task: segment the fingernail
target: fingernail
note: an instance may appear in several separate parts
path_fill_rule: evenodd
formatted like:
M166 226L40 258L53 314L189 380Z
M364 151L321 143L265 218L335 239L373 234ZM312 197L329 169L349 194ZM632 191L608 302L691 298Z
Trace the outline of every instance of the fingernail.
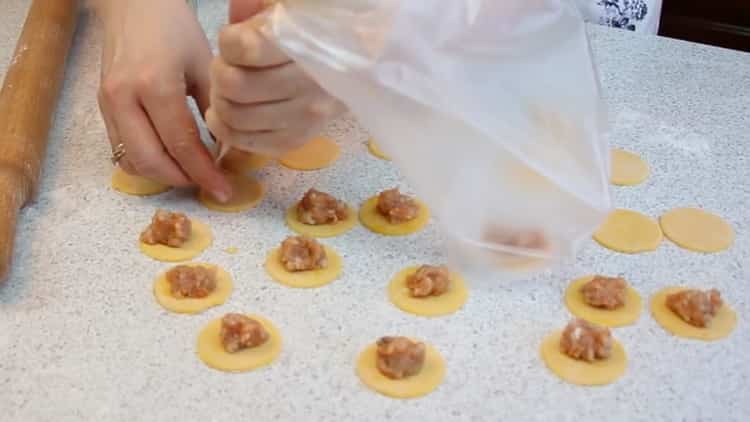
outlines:
M231 198L231 192L230 192L223 190L215 190L213 193L214 198L220 203L224 203L228 202Z

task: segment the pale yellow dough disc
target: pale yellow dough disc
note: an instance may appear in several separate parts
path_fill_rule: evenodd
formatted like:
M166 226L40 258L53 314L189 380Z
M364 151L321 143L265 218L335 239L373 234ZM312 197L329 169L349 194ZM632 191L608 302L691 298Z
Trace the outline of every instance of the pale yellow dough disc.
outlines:
M668 287L661 290L654 295L651 300L651 311L654 318L664 329L677 336L687 338L709 341L719 340L728 336L735 328L737 321L737 316L734 310L725 303L719 309L716 315L711 321L710 325L706 328L696 327L686 322L673 312L666 305L666 299L668 295L689 289L685 287Z
M280 258L280 249L276 248L270 252L266 260L265 265L266 270L271 277L278 282L289 287L300 288L311 288L320 287L330 283L337 279L341 274L343 267L343 262L341 257L331 248L327 246L323 246L327 257L328 263L326 268L315 270L292 272L286 270L281 263Z
M268 319L255 315L246 315L261 323L270 336L264 344L259 346L242 350L234 353L229 353L224 350L220 337L221 318L212 321L200 332L197 343L197 353L200 359L211 368L227 372L243 372L252 370L271 364L279 355L282 348L282 339L278 330Z
M203 298L177 298L172 295L169 282L167 281L166 272L162 274L155 280L154 287L154 294L158 303L171 312L193 314L201 312L211 307L220 305L226 302L233 289L232 279L229 273L215 265L204 263L189 263L188 266L194 267L215 268L217 272L217 280L216 289L207 296Z
M622 346L617 340L613 341L612 353L608 359L590 362L574 359L564 354L560 349L560 339L563 331L557 331L548 335L543 341L541 347L541 356L548 368L562 379L573 384L590 386L610 384L622 376L627 366L627 356Z
M319 238L334 237L342 234L352 229L357 223L357 210L349 205L349 211L348 218L340 221L334 224L312 225L305 224L299 221L297 217L297 204L287 209L285 218L288 227L295 232L299 234L315 238Z
M695 208L678 208L668 212L661 216L659 221L665 236L680 247L697 252L710 253L725 250L732 246L735 236L732 226L717 215Z
M259 182L251 177L240 174L228 174L227 176L232 186L233 191L233 195L229 202L225 203L221 203L215 200L209 193L202 191L199 194L199 201L205 206L211 210L230 213L242 212L250 209L254 207L263 199L265 192L263 185Z
M131 175L127 173L119 167L116 167L111 178L111 184L114 189L125 194L140 196L146 196L158 194L170 190L171 187L140 176Z
M324 137L316 137L299 149L289 152L279 160L281 164L289 168L300 170L318 170L329 166L339 158L340 154L340 147L331 139Z
M369 139L367 144L368 146L369 151L375 156L381 159L390 161L390 157L388 156L381 150L377 144L373 139Z
M612 172L611 179L611 183L615 185L626 186L631 186L641 184L648 176L650 171L648 166L644 160L639 156L633 153L619 149L613 149L611 153Z
M212 244L212 233L208 226L197 220L191 219L192 232L191 238L180 247L170 247L162 244L150 245L139 241L140 250L146 255L159 261L168 262L177 262L186 261L194 258L199 255Z
M615 251L625 253L636 253L655 250L659 245L662 239L662 232L657 222L650 218L642 214L635 211L623 209L615 209L608 217L604 224L594 233L593 238L603 246Z
M412 266L402 270L395 275L389 285L388 290L388 296L392 303L400 309L406 312L421 316L428 316L428 317L445 315L453 313L460 309L468 299L468 292L463 278L459 275L453 272L450 273L451 283L450 289L445 293L439 296L431 296L423 298L418 298L412 297L409 290L406 285L407 278L418 270L419 266Z
M378 197L376 196L367 200L360 209L359 216L361 223L370 230L377 233L389 236L397 236L408 235L419 231L425 227L429 222L430 218L430 212L426 205L420 201L415 200L419 206L419 213L415 219L399 224L392 224L377 211L377 205Z
M413 376L397 380L391 379L382 374L376 366L377 352L377 344L372 344L365 348L359 356L356 365L356 372L363 383L370 388L384 395L394 398L413 398L427 395L438 387L443 381L446 370L446 365L445 361L438 351L430 345L425 343L426 348L424 365L419 373Z
M594 275L583 277L573 280L566 290L564 299L567 307L572 314L587 321L600 325L615 327L630 325L636 322L640 316L643 307L641 296L628 283L625 303L622 307L611 310L590 306L585 302L581 290L582 286L592 280Z
M258 170L266 166L272 160L268 157L243 151L232 149L221 159L221 166L230 173L237 174Z

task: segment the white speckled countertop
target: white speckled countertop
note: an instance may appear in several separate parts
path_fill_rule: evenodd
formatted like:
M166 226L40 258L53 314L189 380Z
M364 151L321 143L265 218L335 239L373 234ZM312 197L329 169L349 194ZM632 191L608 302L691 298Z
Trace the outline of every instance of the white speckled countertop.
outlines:
M729 252L703 256L683 250L666 241L656 252L634 256L612 253L589 241L575 266L529 280L474 289L465 309L446 319L419 319L396 310L384 297L388 277L405 265L440 259L433 228L405 240L378 237L361 228L328 242L346 258L342 279L318 290L292 290L272 282L260 267L266 252L286 235L282 210L311 185L335 192L354 204L399 181L396 169L366 153L366 134L348 120L331 126L330 134L345 147L341 160L333 168L305 174L274 167L261 173L271 191L259 208L242 215L214 214L198 206L189 192L172 192L156 198L141 199L119 195L109 187L109 151L94 95L98 82L99 36L90 17L82 16L52 137L39 201L21 214L14 273L0 289L0 416L3 421L248 420L252 421L509 420L746 420L750 412L750 218L750 58L748 54L592 27L592 41L613 117L612 143L639 152L651 165L653 174L641 187L613 189L616 204L655 216L675 206L700 206L726 217L737 231L737 242ZM543 336L569 319L560 297L569 278L592 272L625 275L645 298L665 285L686 283L718 287L741 316L738 328L729 339L711 344L670 337L646 312L635 326L615 330L631 357L626 375L613 385L599 388L574 387L557 379L540 362L538 348ZM226 305L197 316L170 315L155 303L151 291L152 278L168 266L141 256L133 242L157 205L181 209L212 224L216 244L201 257L232 272L237 288ZM422 399L407 401L387 399L361 386L352 366L358 351L379 336L393 333L421 336L441 350L448 362L447 380L436 392ZM285 348L279 360L269 368L246 374L225 374L206 368L195 356L195 337L206 322L228 311L258 312L274 320L284 334ZM4 0L0 6L0 75L5 73L29 0ZM225 13L222 0L202 2L201 16L214 40ZM235 256L222 251L229 245L240 248Z

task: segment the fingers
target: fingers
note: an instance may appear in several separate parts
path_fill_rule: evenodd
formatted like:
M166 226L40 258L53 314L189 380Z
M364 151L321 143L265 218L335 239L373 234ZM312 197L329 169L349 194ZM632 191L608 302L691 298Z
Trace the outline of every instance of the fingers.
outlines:
M210 103L210 92L211 88L210 73L210 67L213 57L208 41L204 36L202 40L205 44L205 48L196 49L193 53L195 55L192 66L186 72L186 81L188 84L187 93L194 98L202 117L205 113Z
M217 117L213 107L207 111L206 118L207 124L216 137L238 149L271 157L279 157L288 151L302 146L316 133L317 127L297 127L273 131L240 131L234 130Z
M165 151L145 112L138 101L135 92L125 78L115 75L106 78L102 83L99 93L99 102L112 145L123 144L125 148L125 156L120 163L124 170L132 174L140 175L168 185L177 186L186 186L191 183L188 178Z
M303 114L306 106L300 99L251 105L247 105L235 103L222 98L213 98L212 106L217 114L226 125L237 131L271 131L287 129L294 126L296 122L290 120Z
M252 17L258 13L270 2L267 0L230 0L229 5L229 23L235 23L244 21Z
M220 54L228 64L238 66L248 67L257 69L260 68L279 66L290 62L290 59L274 44L268 40L256 29L255 24L252 20L226 26L219 34L219 46Z
M211 86L218 95L234 102L247 104L283 100L304 95L312 90L320 88L297 65L290 63L269 69L256 70L230 65L220 57L216 57L211 64Z
M157 132L169 154L192 180L202 188L208 191L220 201L224 202L230 199L232 194L230 185L218 167L214 165L213 158L202 143L200 139L199 131L194 118L186 102L184 89L180 89L179 84L173 84L174 88L169 88L165 82L162 89L154 88L144 92L142 96L144 105Z

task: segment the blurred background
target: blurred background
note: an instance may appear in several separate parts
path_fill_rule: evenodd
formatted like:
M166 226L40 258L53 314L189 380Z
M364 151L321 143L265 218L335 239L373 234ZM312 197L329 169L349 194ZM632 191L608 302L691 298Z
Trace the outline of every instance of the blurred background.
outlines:
M659 34L664 36L750 52L750 0L663 0Z

